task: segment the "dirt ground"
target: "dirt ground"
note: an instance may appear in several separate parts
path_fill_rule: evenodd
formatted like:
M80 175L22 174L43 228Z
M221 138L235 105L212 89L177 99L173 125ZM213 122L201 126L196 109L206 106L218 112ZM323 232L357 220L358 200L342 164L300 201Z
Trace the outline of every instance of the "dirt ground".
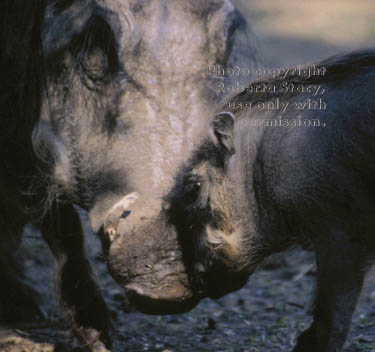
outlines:
M149 316L134 312L124 313L122 308L128 309L126 300L119 286L114 283L100 259L100 245L94 234L87 232L88 250L94 264L98 278L103 288L103 293L112 312L116 328L112 352L140 352L144 351L157 352L271 352L290 351L299 333L309 326L311 319L311 299L314 288L315 268L313 254L296 249L269 259L263 265L250 279L247 285L242 289L216 301L205 299L189 313L172 316ZM47 314L46 320L24 325L10 326L0 331L0 352L54 352L53 344L64 344L69 351L70 341L66 326L59 316L59 309L54 295L53 272L53 260L46 246L33 229L29 228L26 232L24 242L19 254L25 258L25 263L31 283L37 288L43 297L43 307ZM371 273L354 318L351 331L345 350L347 352L375 352L375 275Z
M293 250L269 260L251 278L244 288L217 301L205 300L189 313L173 316L147 316L136 312L124 313L122 308L127 309L127 304L120 287L113 282L99 256L99 243L93 234L87 229L88 248L107 301L113 314L116 328L113 352L139 352L143 351L160 352L271 352L290 351L299 333L311 323L311 296L314 290L315 273L314 258L310 253ZM266 66L284 66L311 62L350 48L375 45L375 6L371 0L331 0L329 6L323 6L329 2L316 1L314 6L305 0L242 1L247 6L243 9L258 39L258 46ZM59 316L59 309L54 293L52 257L36 231L29 227L25 232L24 241L19 253L23 258L30 282L42 295L47 318L32 324L2 327L0 331L0 352L52 352L55 344L63 343L69 346L70 340L64 323ZM375 275L371 272L354 317L351 331L345 348L345 352L375 352Z

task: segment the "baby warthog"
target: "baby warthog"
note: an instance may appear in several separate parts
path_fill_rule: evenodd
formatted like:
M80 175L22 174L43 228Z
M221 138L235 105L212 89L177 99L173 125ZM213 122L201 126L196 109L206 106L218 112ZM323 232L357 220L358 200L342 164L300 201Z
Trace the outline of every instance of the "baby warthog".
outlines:
M272 253L282 251L295 243L315 251L318 277L313 323L298 339L294 352L337 352L342 350L366 272L375 256L375 51L368 50L330 58L317 66L326 68L326 74L305 78L297 72L284 78L280 76L262 83L275 86L274 92L256 92L248 90L234 97L212 120L208 137L194 153L178 178L174 190L168 199L169 219L177 229L185 266L190 278L191 291L197 296L216 298L241 287L262 260ZM312 96L306 88L311 85L319 86L324 93L325 109L297 109ZM276 109L260 108L277 99L291 107L283 113ZM282 87L292 84L300 89L282 93ZM258 108L232 109L246 104Z

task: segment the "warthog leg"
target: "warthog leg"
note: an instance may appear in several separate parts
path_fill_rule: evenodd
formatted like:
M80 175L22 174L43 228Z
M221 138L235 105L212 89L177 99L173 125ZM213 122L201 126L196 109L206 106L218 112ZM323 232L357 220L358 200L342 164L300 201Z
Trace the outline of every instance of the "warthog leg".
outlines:
M342 348L349 329L351 320L362 286L365 274L367 253L366 255L366 249L360 242L351 240L350 234L340 231L332 231L332 235L327 236L320 238L316 245L318 278L315 302L314 320L311 326L299 336L297 345L292 352L340 352Z
M54 208L45 218L41 229L43 237L51 249L55 257L60 297L64 313L70 325L73 334L78 340L81 346L86 346L91 351L106 351L105 346L110 347L109 330L111 326L108 310L99 288L93 277L93 272L84 250L84 240L80 217L72 205L62 205Z

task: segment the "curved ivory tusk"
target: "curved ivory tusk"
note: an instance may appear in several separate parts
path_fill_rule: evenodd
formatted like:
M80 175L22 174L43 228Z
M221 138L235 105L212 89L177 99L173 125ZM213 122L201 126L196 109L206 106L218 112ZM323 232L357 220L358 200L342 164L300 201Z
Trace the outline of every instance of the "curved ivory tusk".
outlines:
M109 214L113 213L115 211L120 208L124 209L124 210L130 206L132 204L139 198L139 194L136 192L132 192L121 199L109 210Z
M117 230L117 226L120 220L122 213L132 204L139 198L139 195L136 191L127 195L121 199L113 206L111 208L108 213L106 220L104 224L104 233L108 236L111 241L113 241L116 235Z
M108 227L104 229L105 234L109 237L110 241L113 241L115 237L116 233L116 231L114 227L110 226L108 226Z

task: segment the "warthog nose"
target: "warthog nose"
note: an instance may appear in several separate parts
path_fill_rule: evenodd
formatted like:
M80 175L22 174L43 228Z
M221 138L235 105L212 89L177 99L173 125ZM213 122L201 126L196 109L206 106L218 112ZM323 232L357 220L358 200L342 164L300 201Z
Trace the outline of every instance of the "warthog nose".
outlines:
M159 315L170 314L177 314L186 312L192 309L199 301L185 286L177 282L173 285L161 288L153 287L149 287L136 283L132 283L126 286L126 293L129 298L131 303L135 306L137 310L146 314L155 314Z

